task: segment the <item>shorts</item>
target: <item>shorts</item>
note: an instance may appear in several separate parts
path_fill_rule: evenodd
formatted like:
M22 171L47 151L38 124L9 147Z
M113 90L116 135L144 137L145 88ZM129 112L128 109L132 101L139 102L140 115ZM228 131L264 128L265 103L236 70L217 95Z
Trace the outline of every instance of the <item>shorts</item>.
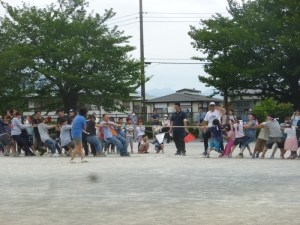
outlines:
M281 137L269 137L269 138L266 143L265 146L266 148L271 149L273 145L273 144L277 143L278 148L284 148L284 139Z
M74 141L75 145L81 145L82 143L82 138L73 138L73 143Z
M241 137L239 138L235 138L234 145L235 146L236 146L243 143L244 142L244 138L246 137Z
M242 148L245 149L247 145L253 141L254 141L254 138L253 137L245 136L244 140L242 144Z
M0 135L0 141L4 146L8 145L9 146L13 146L13 144L11 139L8 134L4 133L5 134Z
M74 148L75 147L75 143L72 141L71 141L66 145L62 147L69 147Z
M257 138L256 144L254 150L254 152L259 152L257 153L263 152L263 149L267 141L263 139Z
M212 148L216 148L215 149L218 153L220 150L220 141L212 139L210 141L210 146L211 150Z
M126 137L127 145L128 147L129 143L132 148L133 144L133 136L128 136Z

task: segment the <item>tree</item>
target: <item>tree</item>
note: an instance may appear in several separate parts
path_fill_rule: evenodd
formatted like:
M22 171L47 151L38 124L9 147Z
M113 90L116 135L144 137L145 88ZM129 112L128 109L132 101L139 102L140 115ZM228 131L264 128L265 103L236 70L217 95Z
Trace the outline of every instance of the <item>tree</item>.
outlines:
M226 25L232 25L231 29L225 26L221 27L228 32L231 31L232 35L222 39L213 30L206 27L200 29L192 28L191 33L203 33L205 29L210 36L211 42L216 43L220 46L230 47L227 53L227 61L221 61L224 55L213 53L215 46L212 44L206 46L205 51L212 54L202 58L210 63L209 67L216 72L219 67L231 68L232 76L226 76L225 83L231 83L229 94L231 97L247 95L255 95L264 98L272 97L277 100L283 102L292 102L295 108L300 108L300 100L298 97L300 93L299 83L300 75L300 46L299 19L300 1L272 0L243 1L241 5L236 0L228 0L228 11L232 17L227 21ZM214 74L210 74L213 79L207 84L218 88L224 79L222 79L223 75L221 72ZM198 48L203 46L199 45L198 42L203 42L201 34L195 38L194 47ZM220 21L220 17L215 17L211 19L216 24ZM255 92L248 92L249 89L255 90ZM202 21L202 23L208 23L208 21Z
M19 76L18 82L25 87L24 94L33 88L38 96L51 98L56 97L60 98L66 110L87 103L103 106L112 110L123 110L122 101L129 101L129 94L134 92L140 84L140 71L141 63L129 55L135 48L127 44L131 36L125 36L123 32L118 30L117 26L111 29L104 24L116 14L111 9L104 12L103 16L96 14L88 14L86 10L88 3L83 0L58 0L57 5L51 4L44 8L39 8L23 3L23 7L12 7L2 2L8 15L1 19L1 25L0 40L6 44L1 46L0 58L5 59L5 66L0 67L1 75L6 77L10 74L15 74ZM57 102L57 107L61 103Z

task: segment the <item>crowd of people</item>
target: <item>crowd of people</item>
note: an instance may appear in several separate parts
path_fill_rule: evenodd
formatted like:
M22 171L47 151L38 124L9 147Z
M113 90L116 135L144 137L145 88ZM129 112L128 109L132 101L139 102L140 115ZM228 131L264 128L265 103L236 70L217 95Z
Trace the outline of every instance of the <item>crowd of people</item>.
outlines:
M76 155L81 157L81 162L87 162L85 156L91 154L96 157L104 157L108 154L118 154L125 157L135 153L132 143L137 142L138 146L136 153L143 154L148 154L151 143L156 153L164 152L165 147L164 140L158 140L157 135L164 133L168 143L174 141L176 148L176 155L186 156L185 140L188 130L186 115L180 108L180 103L174 103L175 111L169 120L167 113L161 121L155 109L151 117L153 141L149 141L146 128L133 111L127 118L118 118L115 123L114 118L104 114L99 122L95 114L86 116L87 110L83 107L76 112L71 109L68 116L60 109L56 109L57 119L55 125L47 125L48 119L41 116L41 111L36 111L33 116L29 116L25 119L17 109L8 110L6 115L0 121L0 149L4 156L19 157L24 150L25 156L42 156L50 153L52 157L71 156L70 162L74 164ZM267 150L274 147L270 158L273 158L278 148L280 149L280 158L284 160L286 152L290 151L289 159L300 158L296 152L300 144L299 140L300 116L298 110L290 117L285 118L284 122L280 124L275 115L271 114L260 124L255 114L246 109L241 117L235 116L232 109L227 116L225 109L217 106L213 101L209 106L209 111L205 112L201 106L197 115L197 126L200 142L204 142L204 149L203 156L209 159L211 151L219 152L219 157L231 157L237 146L241 150L234 158L243 158L246 148L252 158L264 158ZM252 153L249 144L256 139L255 147ZM257 137L256 133L257 129L261 130ZM53 128L53 135L48 133Z

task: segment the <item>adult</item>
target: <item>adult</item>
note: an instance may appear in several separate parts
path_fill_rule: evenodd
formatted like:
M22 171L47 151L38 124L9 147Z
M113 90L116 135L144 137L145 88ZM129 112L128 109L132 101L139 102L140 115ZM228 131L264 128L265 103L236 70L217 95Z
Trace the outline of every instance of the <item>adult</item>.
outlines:
M299 139L300 137L300 126L297 125L300 125L300 123L298 123L300 120L300 115L299 110L296 110L292 116L291 115L291 120L294 127L298 127L298 129L296 131L297 139Z
M230 121L235 121L236 119L236 117L233 110L229 110L229 117Z
M101 125L97 124L96 123L96 117L92 115L90 116L89 117L89 121L87 122L87 126L86 133L87 131L86 138L87 142L88 142L95 147L95 152L93 152L94 156L103 157L105 157L101 143L99 139L96 134L96 127L101 127Z
M162 127L162 132L165 132L165 135L167 139L167 143L170 143L170 133L168 132L170 128L169 129L170 123L170 121L167 114L165 114L164 117L163 121L162 119L162 123L163 129Z
M57 127L55 128L56 132L56 141L59 142L60 136L60 120L63 118L67 120L67 124L71 125L72 121L68 115L65 115L63 110L61 109L57 109L56 111L57 119L56 121Z
M156 126L160 125L159 124L159 115L157 113L157 109L156 111L154 108L153 113L151 117L152 125L152 132L154 136L157 132Z
M245 109L244 111L244 115L243 113L242 116L243 124L247 124L249 121L249 109Z
M87 110L84 108L80 108L79 111L79 113L75 118L72 125L71 135L73 140L75 144L75 149L74 149L72 157L70 161L71 163L75 163L75 162L74 158L78 153L81 158L81 163L89 162L84 158L82 148L83 148L82 143L82 134L83 130L86 130L86 121L85 117L87 113Z
M113 127L111 128L118 126L118 127L122 126L122 125L114 123L115 122L109 121L109 118L107 114L104 114L103 120L100 123L100 125L103 125L102 130L104 134L104 140L109 143L111 143L116 146L120 151L120 156L130 156L128 152L127 151L127 140L122 137L118 135L113 135L111 129L109 128Z
M138 119L136 115L135 111L132 111L131 115L129 116L132 122L132 124L134 128L134 130L135 130L133 134L134 136L134 142L136 142L137 136L136 128L138 124Z
M277 119L274 114L272 114L267 117L267 122L264 124L260 124L255 127L258 128L268 128L269 130L269 137L266 144L265 145L261 158L262 159L264 159L265 154L267 151L267 150L272 148L273 144L277 143L278 149L279 147L281 151L281 155L280 158L283 159L284 149L284 141L280 126L279 121L278 123Z
M35 116L32 122L33 125L37 125L33 127L34 131L33 140L34 147L38 152L39 150L41 157L46 151L47 153L47 150L43 148L43 143L41 139L39 131L37 126L41 121L41 111L35 111Z
M204 120L205 119L206 113L203 111L203 107L199 107L198 110L197 116L196 118L198 127L199 126L200 126ZM204 132L203 130L199 128L199 136L200 142L203 142L203 132Z
M75 110L71 109L69 111L69 117L72 122L74 121L75 115Z
M0 121L0 142L4 147L4 156L10 156L9 152L13 145L12 141L10 137L7 132L5 127L9 127L10 125L2 120L1 118ZM15 148L13 148L13 152L12 156L16 157L20 156L16 153Z
M204 126L208 123L208 127L210 127L213 125L212 123L214 119L218 119L220 123L221 114L224 113L225 109L220 107L216 106L215 102L210 102L209 107L210 110L207 112L205 117L204 120L201 125ZM211 132L206 132L204 135L204 145L205 151L204 149L203 155L205 156L207 155L208 147L208 141L210 137L211 139ZM223 145L222 142L219 144ZM221 148L224 149L224 147Z
M11 133L13 140L15 140L20 147L24 147L25 152L25 156L35 156L31 150L30 149L31 144L28 139L26 139L20 134L22 134L22 130L27 130L25 129L31 127L31 125L24 125L20 122L21 118L21 114L19 112L15 112L14 116L16 116L12 119L11 124L12 126Z
M56 127L56 125L48 126L46 124L46 118L41 117L40 122L38 126L38 130L40 134L41 140L44 143L51 146L52 157L55 157L62 156L62 153L60 147L56 141L55 141L49 136L48 131L50 129L52 129ZM56 153L56 148L58 151L58 153Z
M185 144L184 140L186 132L188 132L188 129L183 127L172 127L175 126L187 126L187 122L186 115L182 110L181 112L180 103L174 103L175 113L172 114L170 128L169 133L173 132L173 137L177 151L175 154L176 155L181 155L186 156Z

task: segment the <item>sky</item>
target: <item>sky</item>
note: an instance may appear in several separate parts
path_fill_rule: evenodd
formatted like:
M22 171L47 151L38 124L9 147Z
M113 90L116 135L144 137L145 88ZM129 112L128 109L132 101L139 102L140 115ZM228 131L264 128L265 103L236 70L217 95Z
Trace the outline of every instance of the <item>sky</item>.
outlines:
M201 55L191 45L192 40L188 34L191 25L200 28L199 23L200 19L207 19L216 13L220 13L224 16L229 16L226 9L227 4L227 0L143 0L144 24L144 43L145 61L153 64L146 66L146 76L153 76L150 81L146 83L146 90L157 89L169 88L176 90L187 88L200 90L204 94L211 94L213 87L207 87L198 80L198 75L207 75L203 70L203 65L199 64L159 64L154 62L191 63L197 63L198 61L190 60L192 57ZM105 9L112 9L118 14L110 21L106 21L109 27L116 25L128 35L133 36L130 40L130 45L137 47L132 53L133 58L140 59L140 40L139 11L139 0L86 0L90 3L88 10L103 15ZM58 2L55 0L25 0L32 5L43 7L48 4ZM3 0L13 6L22 5L22 0ZM5 11L1 5L0 10L0 16L5 15ZM148 21L161 21L159 22L146 22ZM183 17L192 17L190 18L181 18ZM174 22L165 22L167 21L176 21ZM191 21L189 22L180 22L182 21Z

